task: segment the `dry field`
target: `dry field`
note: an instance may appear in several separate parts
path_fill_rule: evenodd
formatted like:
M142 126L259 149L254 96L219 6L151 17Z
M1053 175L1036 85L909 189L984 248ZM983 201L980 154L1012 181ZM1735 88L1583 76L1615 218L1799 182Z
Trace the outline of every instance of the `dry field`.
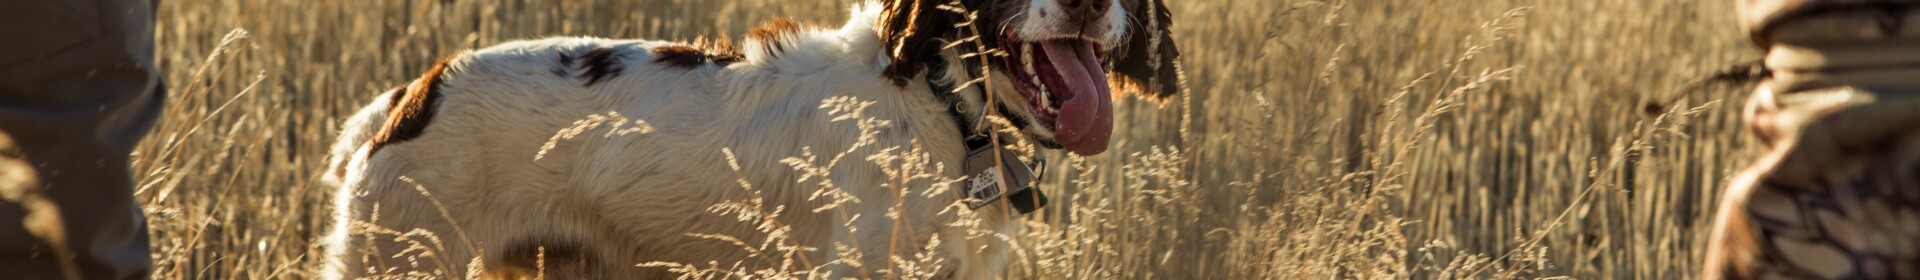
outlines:
M1129 98L1119 102L1115 149L1095 157L1068 158L1056 151L1046 188L1055 202L1030 219L1009 277L1044 279L1319 279L1487 278L1686 279L1699 265L1713 207L1725 178L1758 152L1737 121L1744 88L1708 87L1656 117L1642 112L1641 105L1725 65L1758 57L1732 19L1733 1L1549 0L1168 0L1176 16L1175 35L1183 49L1192 92L1162 106ZM464 49L551 35L686 39L704 34L732 36L776 15L837 25L851 0L461 0L377 1L305 0L161 1L160 57L173 93L165 119L138 151L135 171L145 177L138 189L155 234L156 279L311 278L317 265L317 236L325 229L328 186L318 181L325 149L350 110L425 70L434 59Z

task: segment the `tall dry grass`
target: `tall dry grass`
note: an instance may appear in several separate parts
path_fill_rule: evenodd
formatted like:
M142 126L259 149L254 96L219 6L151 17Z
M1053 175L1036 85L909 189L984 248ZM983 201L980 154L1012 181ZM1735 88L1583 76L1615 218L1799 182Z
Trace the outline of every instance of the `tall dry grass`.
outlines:
M1167 278L1172 279L1491 278L1551 277L1664 279L1685 278L1699 265L1710 213L1725 178L1757 151L1741 133L1733 103L1744 97L1737 88L1712 88L1658 117L1640 114L1640 105L1727 63L1754 57L1731 18L1732 1L1524 0L1449 1L1363 0L1170 0L1192 92L1164 105L1136 100L1119 101L1114 149L1097 157L1063 157L1056 151L1046 188L1055 202L1028 221L1010 276L1045 279ZM160 57L173 93L165 118L135 157L156 246L156 278L310 278L315 273L318 237L325 228L327 186L318 183L324 152L345 115L380 91L415 76L441 55L506 41L557 35L676 39L735 34L774 16L829 23L842 22L847 1L703 0L304 1L211 0L161 2Z

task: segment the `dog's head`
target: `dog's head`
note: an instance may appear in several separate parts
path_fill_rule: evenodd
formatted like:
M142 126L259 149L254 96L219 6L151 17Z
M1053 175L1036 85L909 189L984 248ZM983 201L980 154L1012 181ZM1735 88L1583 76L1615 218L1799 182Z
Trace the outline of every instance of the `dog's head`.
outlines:
M1044 147L1065 149L1086 156L1106 151L1112 131L1112 99L1116 89L1161 102L1185 90L1179 59L1180 54L1170 34L1171 16L1162 0L886 0L877 25L891 62L885 72L889 79L901 84L918 79L930 60L940 59L942 52L974 53L966 43L946 51L951 42L974 42L1002 51L1005 55L988 55L986 61L976 58L960 59L969 77L988 76L995 89L1012 89L995 93L1003 115L1024 131L1028 139ZM972 22L971 28L955 27ZM977 73L979 69L990 69L990 73Z

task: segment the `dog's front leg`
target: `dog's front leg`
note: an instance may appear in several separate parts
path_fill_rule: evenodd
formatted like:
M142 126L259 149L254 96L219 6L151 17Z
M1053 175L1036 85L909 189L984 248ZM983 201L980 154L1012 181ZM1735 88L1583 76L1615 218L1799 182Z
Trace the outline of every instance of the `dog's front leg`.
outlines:
M867 208L878 211L848 211L848 215L837 219L842 228L833 234L833 247L826 251L831 252L834 265L830 265L827 271L830 279L840 279L848 277L867 279L891 278L889 256L902 246L910 246L894 239L897 228L892 218L887 218L885 206Z

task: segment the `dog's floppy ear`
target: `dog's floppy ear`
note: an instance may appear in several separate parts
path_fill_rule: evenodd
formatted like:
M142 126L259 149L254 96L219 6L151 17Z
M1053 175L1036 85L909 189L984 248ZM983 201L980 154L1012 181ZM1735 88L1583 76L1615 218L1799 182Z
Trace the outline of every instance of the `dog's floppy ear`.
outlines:
M879 18L875 23L890 63L882 74L898 85L904 85L918 73L928 61L935 59L941 46L936 39L947 37L957 31L950 25L956 17L955 13L937 9L939 2L935 0L884 0Z
M1150 99L1163 102L1174 95L1183 93L1185 89L1185 79L1182 66L1179 59L1181 55L1172 37L1171 31L1172 17L1162 0L1121 0L1129 15L1128 32L1125 40L1115 47L1108 63L1110 67L1116 90L1131 92Z

